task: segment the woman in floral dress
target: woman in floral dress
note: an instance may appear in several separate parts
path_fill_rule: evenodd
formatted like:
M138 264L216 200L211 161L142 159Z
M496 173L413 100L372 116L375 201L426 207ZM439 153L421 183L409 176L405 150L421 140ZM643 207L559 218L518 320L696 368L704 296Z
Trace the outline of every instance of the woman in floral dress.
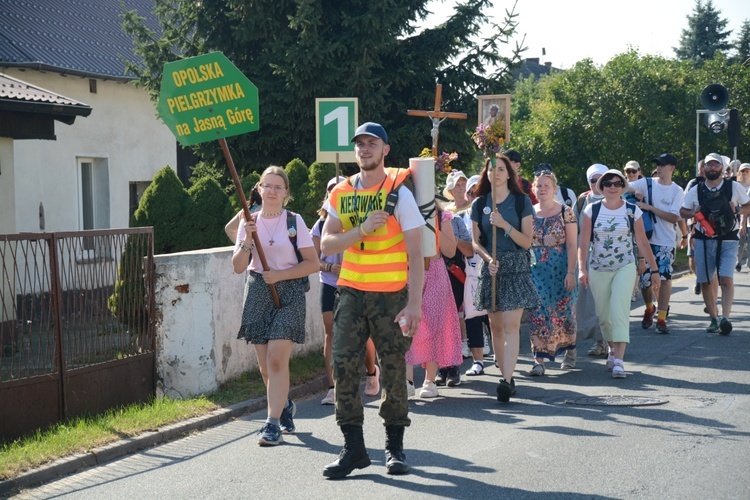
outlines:
M456 241L451 222L453 215L450 211L440 211L439 216L440 222L439 245L439 253L430 259L429 267L425 269L422 305L422 318L409 350L406 354L407 372L407 380L413 380L413 365L422 364L425 368L425 379L420 394L420 398L432 398L438 396L438 390L435 382L439 366L458 366L462 363L461 333L457 310L453 307L454 301L448 273L441 254L449 258L456 254Z
M553 172L543 170L535 179L534 190L539 203L534 207L536 212L533 219L532 250L537 261L531 270L532 278L542 303L541 307L529 310L531 350L536 363L530 372L531 376L542 376L545 372L544 360L554 361L557 354L566 354L560 368L569 369L575 367L576 351L576 310L577 290L576 273L577 241L577 220L572 209L556 201L557 180Z

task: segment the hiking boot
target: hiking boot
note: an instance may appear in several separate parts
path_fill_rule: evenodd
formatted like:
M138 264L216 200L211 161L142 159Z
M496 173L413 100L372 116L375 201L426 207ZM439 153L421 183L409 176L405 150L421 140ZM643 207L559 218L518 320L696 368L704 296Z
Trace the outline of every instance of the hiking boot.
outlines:
M365 388L364 393L367 396L377 396L380 390L380 384L379 379L380 373L380 369L378 365L375 365L375 374L371 376L368 374L366 378L367 379Z
M457 366L452 366L448 368L447 372L446 385L452 387L458 386L461 384L461 380L459 370Z
M650 309L645 309L643 319L641 324L643 329L649 329L653 324L653 318L656 311L656 307L652 305Z
M719 333L720 331L719 323L717 318L712 316L711 321L711 322L709 326L706 330L707 333ZM730 326L731 328L731 323Z
M603 342L597 342L588 350L587 355L590 356L602 356L607 354L607 350Z
M282 411L280 418L280 427L282 432L286 434L294 433L296 428L294 423L293 418L296 414L296 404L289 398L285 407Z
M403 444L404 426L387 425L386 428L386 434L385 455L387 474L394 475L408 474L410 468L406 461L405 455L403 451Z
M718 332L722 335L729 335L733 328L731 323L726 317L722 317L722 318L719 323L720 332Z
M448 368L439 368L438 371L437 375L435 379L435 385L440 386L445 386L446 384L447 374Z
M335 479L344 477L348 475L355 469L363 469L371 464L364 442L362 426L353 425L342 425L341 429L344 435L345 443L337 459L324 467L323 475L328 478Z
M657 319L656 324L656 332L660 334L670 334L670 331L668 327L667 328L666 320L663 320Z
M698 282L697 282L694 284L693 291L695 295L700 295L701 293L701 284Z
M283 442L282 433L280 427L274 424L270 423L266 423L260 430L260 437L258 442L260 446L275 446Z
M514 387L509 383L503 379L501 380L496 389L497 396L497 400L500 402L505 403L509 402L510 398L514 391Z

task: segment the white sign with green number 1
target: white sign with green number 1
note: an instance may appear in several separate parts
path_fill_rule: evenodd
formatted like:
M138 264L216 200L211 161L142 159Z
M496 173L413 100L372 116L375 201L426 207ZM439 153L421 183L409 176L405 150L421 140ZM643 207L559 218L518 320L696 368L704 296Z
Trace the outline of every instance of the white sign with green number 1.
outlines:
M316 98L316 162L335 162L338 158L338 162L355 162L354 146L350 141L358 125L358 98Z

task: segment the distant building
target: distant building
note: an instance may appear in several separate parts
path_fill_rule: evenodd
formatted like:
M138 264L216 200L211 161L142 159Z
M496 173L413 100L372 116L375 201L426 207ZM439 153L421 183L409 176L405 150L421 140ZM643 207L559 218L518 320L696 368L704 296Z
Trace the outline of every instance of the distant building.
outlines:
M527 78L532 75L536 77L537 79L542 76L548 75L554 72L558 72L562 70L553 67L551 62L548 61L540 65L540 58L528 58L523 60L519 67L513 72L513 77L516 81L522 77Z

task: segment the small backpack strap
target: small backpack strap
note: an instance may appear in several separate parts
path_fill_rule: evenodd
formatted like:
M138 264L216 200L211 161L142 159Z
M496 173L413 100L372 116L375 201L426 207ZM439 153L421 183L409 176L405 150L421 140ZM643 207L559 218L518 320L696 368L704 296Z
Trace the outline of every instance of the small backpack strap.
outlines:
M298 262L302 262L303 258L297 246L297 236L296 213L289 210L287 210L287 231L289 239L293 246Z
M601 201L597 201L591 204L592 208L591 227L591 240L593 243L594 237L594 230L595 222L598 216L599 212L601 208Z

